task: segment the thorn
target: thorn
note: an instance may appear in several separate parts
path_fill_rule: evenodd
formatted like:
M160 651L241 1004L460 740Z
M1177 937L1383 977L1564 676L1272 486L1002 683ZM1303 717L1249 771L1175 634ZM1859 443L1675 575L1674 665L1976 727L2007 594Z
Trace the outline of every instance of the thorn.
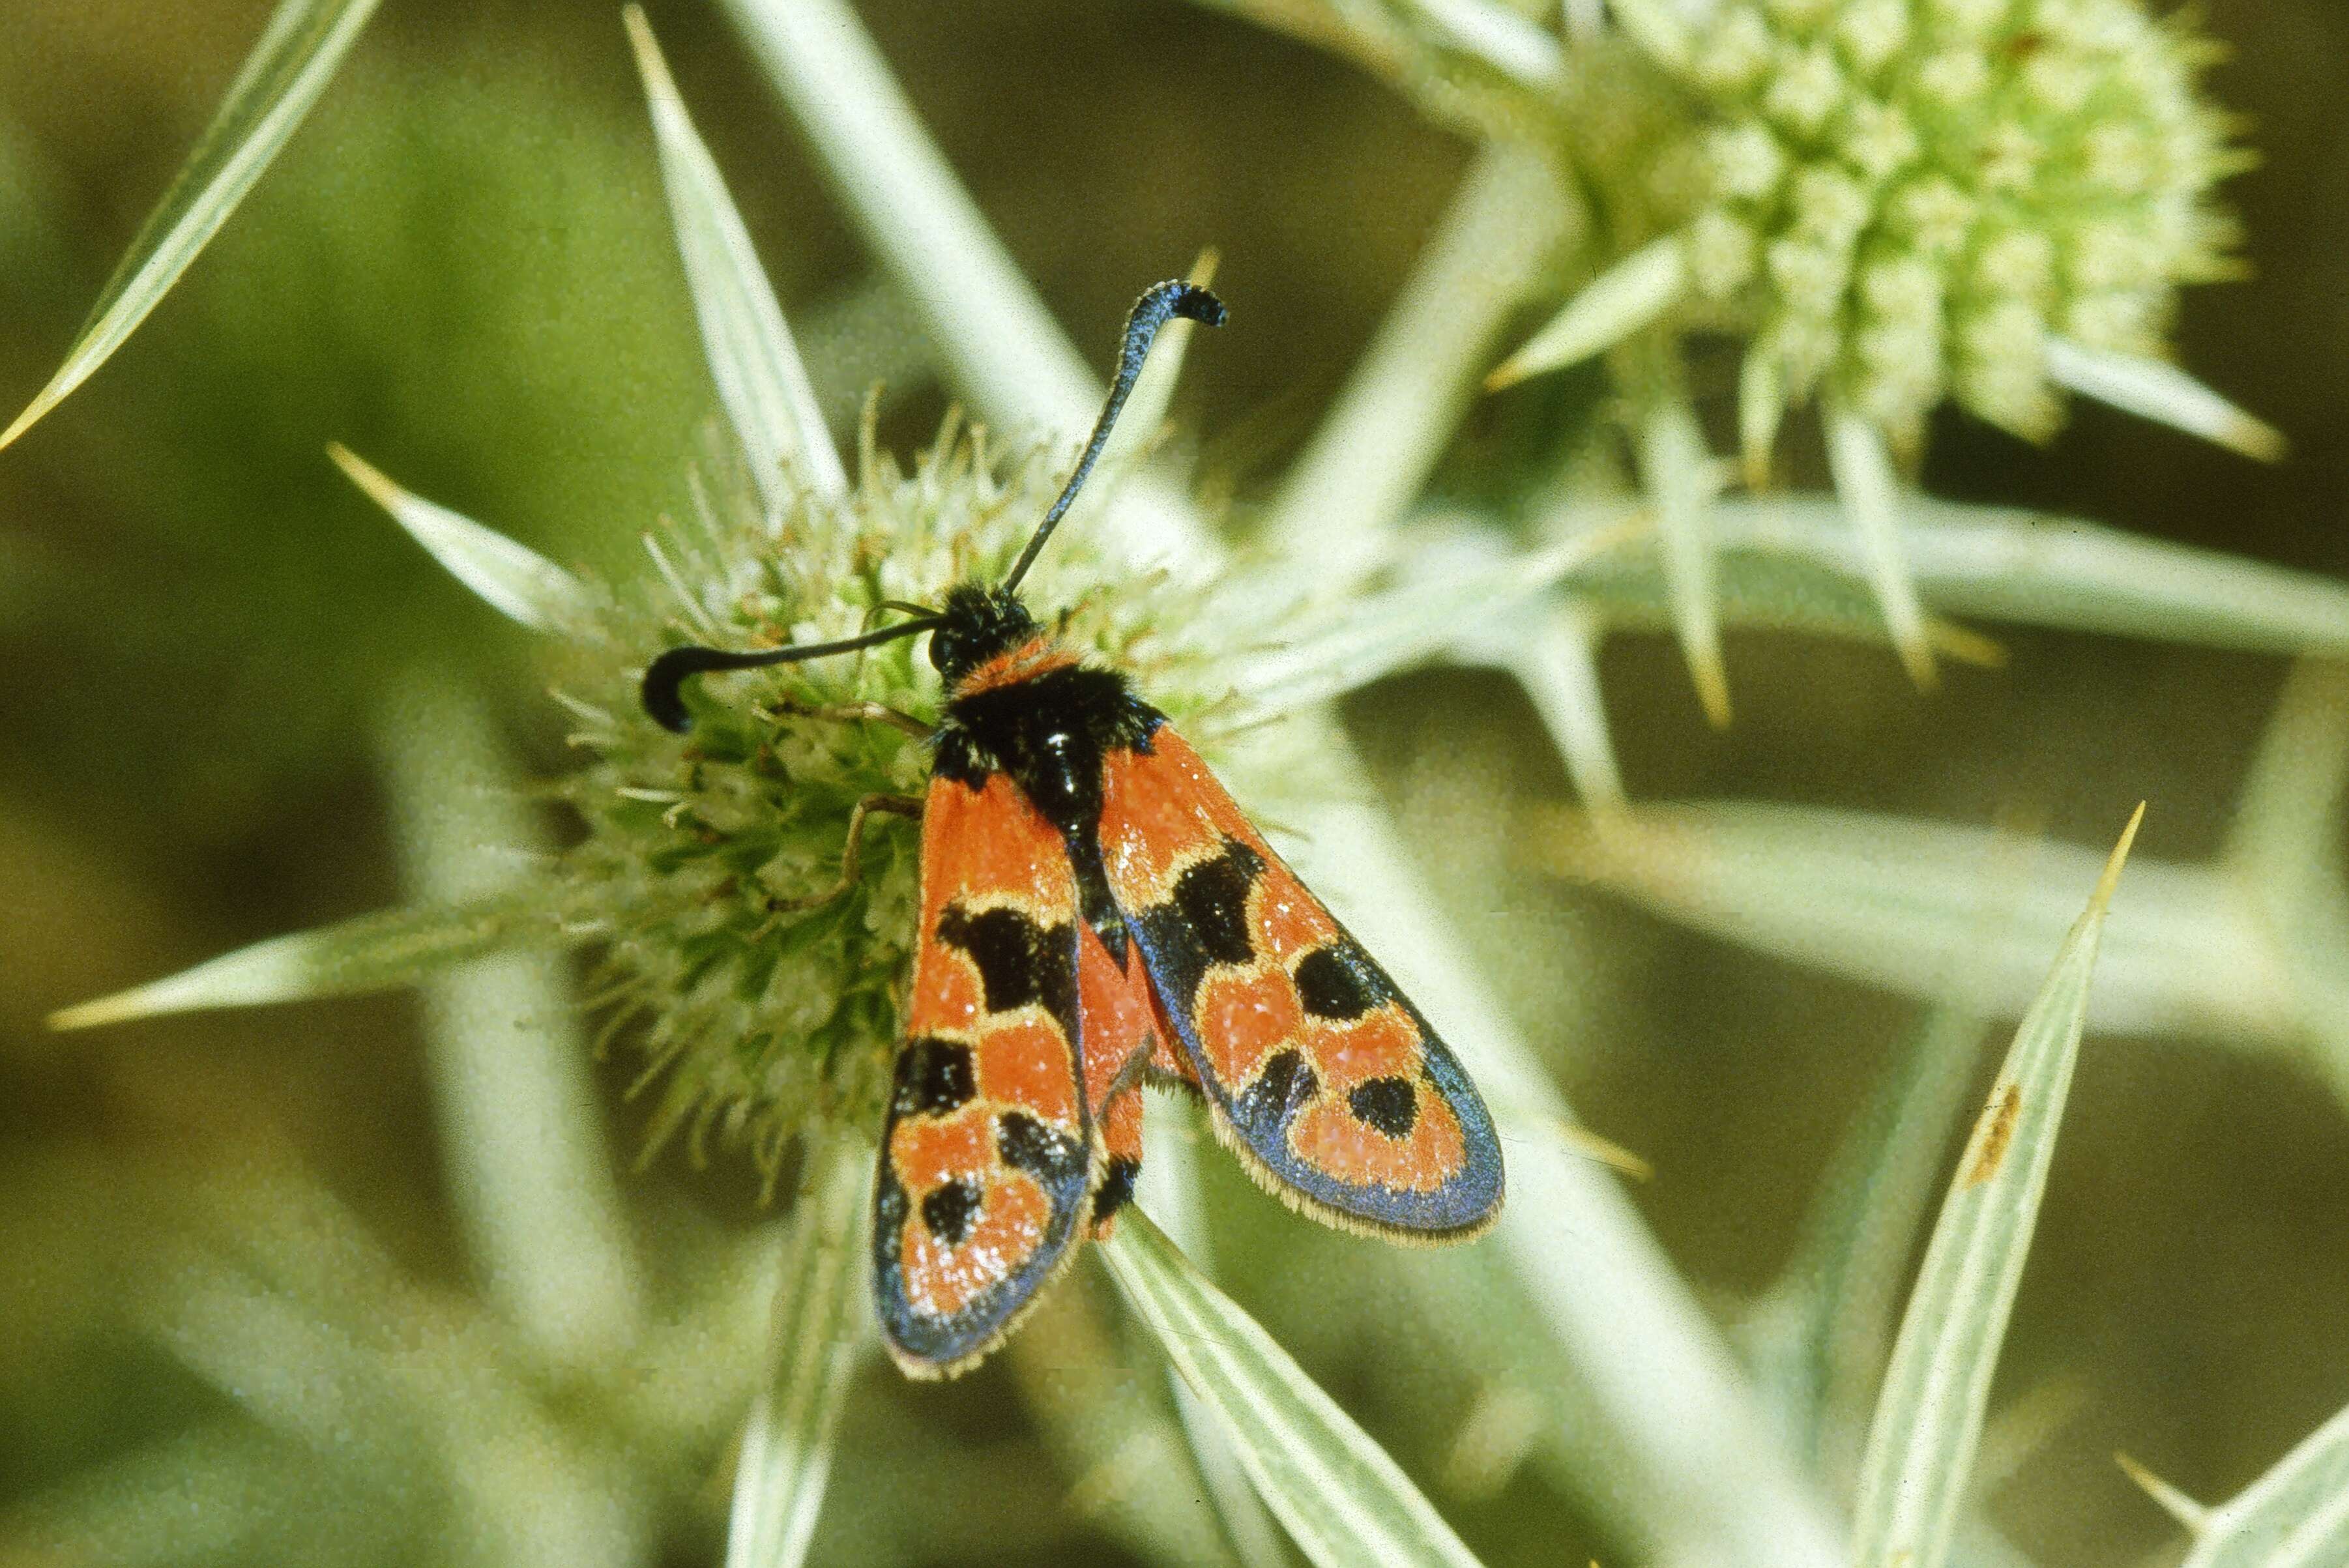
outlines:
M2157 1475L2125 1451L2116 1450L2113 1456L2115 1462L2148 1497L2190 1532L2199 1536L2208 1530L2212 1511Z
M1557 1124L1560 1138L1576 1152L1607 1166L1634 1180L1644 1182L1652 1180L1654 1173L1653 1164L1640 1155L1581 1125L1560 1119Z
M2095 890L2093 902L2099 904L2109 903L2147 810L2147 803L2141 800L2137 806L2109 859Z
M1689 661L1692 677L1708 722L1715 730L1725 731L1732 727L1732 710L1725 672L1717 645L1706 650L1707 656L1701 658L1692 656Z

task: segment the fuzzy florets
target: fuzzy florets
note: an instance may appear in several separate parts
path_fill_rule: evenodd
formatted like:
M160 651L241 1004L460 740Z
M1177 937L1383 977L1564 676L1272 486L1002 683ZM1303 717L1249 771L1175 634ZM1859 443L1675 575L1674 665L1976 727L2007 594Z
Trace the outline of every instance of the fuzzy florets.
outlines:
M2196 98L2195 77L2208 47L2127 0L1736 0L1700 31L1691 68L1713 121L1702 139L1706 194L1685 233L1689 273L1702 294L1743 320L1788 402L1827 389L1889 430L1905 436L1934 404L1950 395L1983 418L2034 438L2053 432L2062 408L2044 366L2051 335L2146 356L2160 353L2177 284L2227 275L2233 227L2209 201L2209 187L2242 161L2227 145L2224 118Z

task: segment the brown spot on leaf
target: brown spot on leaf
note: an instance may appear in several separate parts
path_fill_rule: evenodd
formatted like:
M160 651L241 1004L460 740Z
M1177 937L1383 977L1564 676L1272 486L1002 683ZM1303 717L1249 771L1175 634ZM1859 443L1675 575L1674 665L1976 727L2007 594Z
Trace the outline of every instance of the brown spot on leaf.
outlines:
M1997 1173L2008 1150L2021 1107L2022 1097L2019 1086L2011 1083L1999 1086L1980 1126L1976 1140L1977 1150L1964 1177L1962 1185L1970 1187L1983 1183Z

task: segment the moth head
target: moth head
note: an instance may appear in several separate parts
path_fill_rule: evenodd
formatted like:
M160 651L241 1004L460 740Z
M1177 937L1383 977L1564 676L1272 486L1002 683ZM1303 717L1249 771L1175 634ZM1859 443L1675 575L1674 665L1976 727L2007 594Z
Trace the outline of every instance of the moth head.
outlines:
M928 653L931 663L949 686L977 666L1033 636L1038 629L1034 617L1012 589L967 583L949 591L932 634Z

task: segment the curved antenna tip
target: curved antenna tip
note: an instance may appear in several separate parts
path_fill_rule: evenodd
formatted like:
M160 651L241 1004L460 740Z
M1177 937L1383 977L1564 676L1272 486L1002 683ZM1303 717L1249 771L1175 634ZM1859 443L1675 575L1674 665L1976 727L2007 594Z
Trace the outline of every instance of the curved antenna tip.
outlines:
M1204 286L1184 280L1168 280L1147 288L1131 311L1123 333L1119 366L1103 407L1071 475L999 586L1006 592L1016 591L1045 543L1069 509L1104 448L1116 419L1141 375L1143 365L1158 331L1172 317L1178 316L1210 326L1221 326L1229 314L1220 298Z
M672 649L657 657L646 669L639 688L640 702L647 716L667 731L681 735L690 732L694 721L682 698L682 682L701 671L702 665L695 655L707 655L710 650L691 646Z
M1205 287L1182 279L1158 284L1150 292L1150 295L1164 294L1168 312L1212 327L1220 327L1227 322L1229 312L1221 298Z

